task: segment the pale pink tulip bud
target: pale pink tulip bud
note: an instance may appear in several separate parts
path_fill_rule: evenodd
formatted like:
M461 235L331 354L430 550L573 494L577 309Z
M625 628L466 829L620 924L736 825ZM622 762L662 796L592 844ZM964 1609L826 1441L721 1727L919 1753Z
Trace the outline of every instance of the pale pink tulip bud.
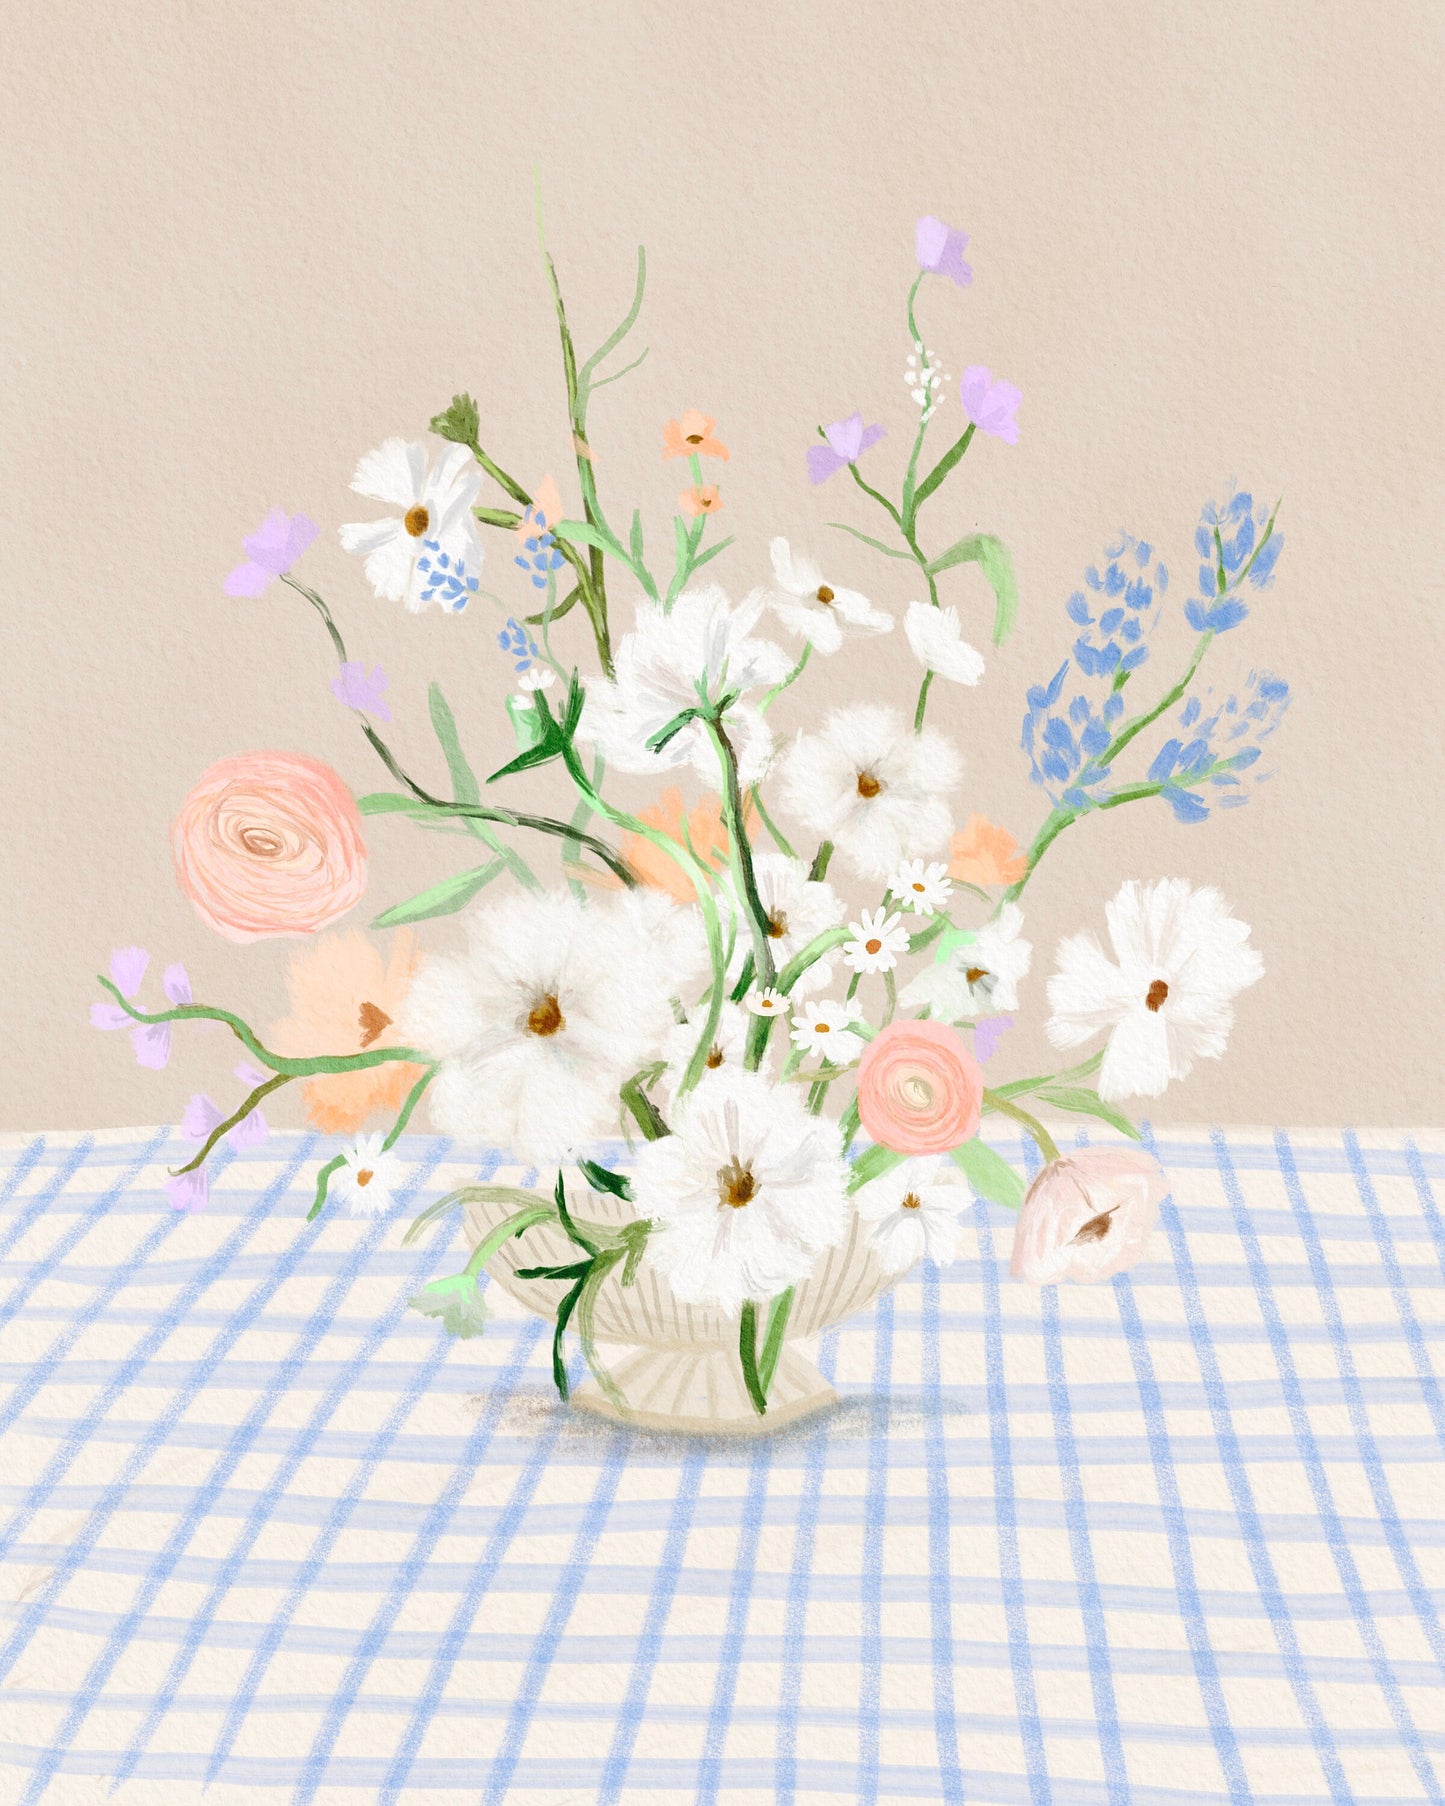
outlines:
M1143 1258L1169 1183L1157 1161L1140 1149L1100 1147L1082 1150L1051 1163L1036 1177L1025 1196L1015 1233L1010 1270L1013 1277L1041 1286L1068 1280L1077 1283L1100 1283Z

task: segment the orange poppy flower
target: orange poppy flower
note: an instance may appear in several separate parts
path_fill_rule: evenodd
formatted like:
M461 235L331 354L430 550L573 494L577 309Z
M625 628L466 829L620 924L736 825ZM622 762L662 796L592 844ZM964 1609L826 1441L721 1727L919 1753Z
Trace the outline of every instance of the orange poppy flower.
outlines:
M271 1028L268 1045L290 1059L324 1054L348 1054L399 1043L394 1023L412 982L419 956L413 937L405 930L395 933L387 961L362 932L353 930L320 938L291 959L286 977L292 1013ZM373 1111L397 1111L422 1071L412 1063L392 1062L348 1073L317 1075L304 1083L301 1091L309 1123L326 1132L353 1134Z
M703 456L729 460L728 447L712 436L715 420L694 409L687 409L679 420L667 420L664 429L664 459L680 457Z
M718 512L723 507L718 488L713 484L684 490L678 497L678 504L682 513L690 517Z
M948 874L951 878L985 887L1011 884L1023 877L1028 868L1026 858L1019 853L1017 841L1007 830L990 822L983 815L973 815L965 829L952 837Z
M730 843L722 818L721 799L715 794L706 795L690 811L686 810L681 790L675 787L663 791L655 806L638 812L638 819L683 845L689 844L700 862L714 870L722 870L728 863ZM630 832L623 837L621 853L644 884L662 890L684 904L695 901L695 891L684 869L651 841ZM752 837L751 802L744 802L744 821Z

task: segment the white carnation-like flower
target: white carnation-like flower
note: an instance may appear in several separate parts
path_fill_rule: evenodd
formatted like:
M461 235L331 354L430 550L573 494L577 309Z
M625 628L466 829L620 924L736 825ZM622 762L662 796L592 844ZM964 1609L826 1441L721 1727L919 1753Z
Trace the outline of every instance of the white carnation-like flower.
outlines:
M808 866L796 858L768 853L754 855L753 866L757 892L766 918L770 949L779 972L818 935L844 922L846 906L826 881L810 879ZM828 953L804 971L791 989L794 998L828 987L837 955ZM752 948L751 927L742 906L737 904L738 930L729 982L730 988L737 982L744 960Z
M728 1001L722 1005L719 1021L705 1057L705 1071L715 1071L724 1068L742 1070L750 1024L748 1014L739 1004ZM706 1006L699 1006L688 1021L674 1025L665 1038L662 1057L667 1064L663 1080L670 1094L680 1084L695 1053L706 1017Z
M828 583L815 561L793 552L783 536L773 539L770 550L776 584L780 593L769 597L777 617L819 652L828 655L838 650L845 636L882 634L893 631L893 618L875 607L859 592Z
M945 608L916 601L909 604L905 617L905 632L911 648L925 669L955 683L972 686L979 682L985 671L983 656L963 638L957 609L951 605Z
M648 1240L647 1257L666 1276L677 1300L737 1315L747 1300L763 1302L807 1276L819 1252L839 1244L847 1233L846 1166L838 1150L836 1126L809 1114L797 1093L758 1074L723 1070L710 1075L683 1102L671 1135L641 1147L632 1175L632 1193L639 1213L661 1225Z
M1004 903L995 918L976 931L972 940L954 949L942 961L936 960L917 974L900 994L900 1001L906 1008L928 1007L935 1018L949 1023L1018 1009L1018 984L1031 968L1032 944L1022 937L1023 913L1015 903Z
M1099 1096L1109 1100L1162 1094L1171 1079L1185 1078L1196 1059L1221 1056L1233 1021L1233 998L1263 975L1263 959L1249 943L1250 926L1230 915L1227 904L1214 888L1193 889L1186 880L1172 879L1146 885L1127 881L1106 907L1106 920L1115 958L1111 962L1093 934L1083 933L1064 939L1056 954L1058 969L1048 982L1050 1040L1059 1048L1074 1048L1101 1032L1109 1034L1098 1081Z
M472 509L480 489L481 473L469 448L450 444L430 470L425 447L393 437L361 458L351 484L353 491L401 509L401 515L340 527L342 549L365 558L365 573L377 596L403 601L410 612L419 612L432 600L448 612L456 612L476 588L483 554Z
M960 1212L968 1200L955 1168L940 1159L911 1159L861 1187L853 1198L859 1218L870 1225L870 1241L881 1264L889 1274L902 1274L926 1255L941 1266L956 1259L961 1233Z
M659 1056L674 1019L671 1000L699 982L706 962L700 918L655 891L641 888L583 905L566 893L516 893L472 912L467 919L468 951L464 956L431 960L420 969L402 1011L400 1028L407 1041L441 1062L428 1094L431 1120L444 1132L501 1145L521 1159L549 1165L617 1128L619 1086Z
M930 727L916 735L896 711L878 704L857 704L831 712L819 733L801 735L784 756L781 769L782 798L789 811L817 834L832 841L841 856L863 877L886 881L906 861L947 851L953 816L946 799L962 779L962 760L949 739Z
M662 745L655 744L681 713L701 707L712 708L732 696L721 722L737 758L741 783L746 786L762 777L772 753L773 737L755 703L744 700L753 691L778 682L793 666L786 653L772 642L750 637L766 603L760 595L734 607L720 588L712 586L682 594L668 612L661 603L639 603L634 630L624 637L615 655L615 681L595 683L588 691L577 738L595 743L612 766L625 772L656 773L690 763L711 786L720 783L719 756L706 725L695 717L684 722Z

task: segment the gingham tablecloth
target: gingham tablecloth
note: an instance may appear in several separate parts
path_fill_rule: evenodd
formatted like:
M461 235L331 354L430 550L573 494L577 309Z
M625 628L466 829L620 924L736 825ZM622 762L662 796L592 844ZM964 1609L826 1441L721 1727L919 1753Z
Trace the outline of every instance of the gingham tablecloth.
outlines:
M175 1216L160 1182L191 1146L156 1130L6 1139L0 1150L0 1795L4 1801L597 1802L1272 1802L1445 1800L1445 1136L1236 1131L1159 1136L1174 1188L1148 1263L1104 1287L1035 1291L1007 1280L1008 1214L976 1204L958 1264L914 1273L872 1311L823 1338L820 1359L843 1401L827 1418L738 1447L616 1430L555 1403L544 1328L498 1295L486 1337L458 1345L405 1306L420 1279L461 1265L459 1226L403 1252L401 1229L420 1204L476 1176L523 1177L438 1139L408 1139L409 1194L391 1220L305 1219L323 1143L291 1134L228 1160L203 1216Z

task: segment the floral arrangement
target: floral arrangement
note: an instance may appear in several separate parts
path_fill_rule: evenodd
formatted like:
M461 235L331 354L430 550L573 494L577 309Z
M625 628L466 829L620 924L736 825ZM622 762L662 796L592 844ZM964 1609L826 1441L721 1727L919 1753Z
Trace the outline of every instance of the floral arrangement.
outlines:
M1011 557L997 537L973 532L940 549L926 526L973 443L1016 444L1021 391L976 364L953 385L915 319L925 284L969 288L965 234L923 218L906 306L907 460L891 488L879 472L885 427L856 412L820 428L804 459L811 484L844 480L874 513L824 565L776 537L764 581L738 602L703 573L733 542L710 534L729 454L712 418L690 407L665 425L661 459L685 471L664 559L645 541L641 509L617 527L588 419L594 393L639 363L601 373L634 329L644 297L644 253L627 316L591 356L578 357L551 257L543 258L557 317L579 507L568 509L550 476L529 490L482 445L479 407L463 393L430 422L438 448L394 437L361 459L352 484L376 517L339 528L377 599L471 617L479 600L507 613L495 640L513 668L504 758L479 779L436 683L429 713L450 776L444 789L405 770L383 734L391 718L386 673L352 658L329 603L296 573L319 528L276 508L248 539L225 593L256 599L280 584L316 612L336 659L330 691L355 717L389 784L357 796L334 770L299 752L227 757L202 775L182 804L171 837L176 877L203 921L226 940L304 937L289 973L291 1011L262 1037L236 1012L196 1002L182 966L164 971L165 1009L141 1003L146 953L117 951L93 1023L130 1032L142 1065L165 1066L175 1024L219 1021L243 1044L245 1096L229 1111L198 1095L181 1120L198 1151L169 1181L176 1210L203 1209L216 1162L266 1134L262 1103L298 1083L311 1124L346 1140L318 1174L314 1209L387 1212L400 1178L395 1144L422 1102L438 1130L497 1146L534 1170L521 1188L470 1186L428 1208L407 1236L470 1200L501 1208L462 1273L430 1283L412 1302L458 1336L483 1326L482 1271L504 1246L546 1225L564 1235L568 1257L515 1271L554 1286L555 1374L566 1397L565 1332L574 1325L599 1383L615 1396L593 1333L601 1288L661 1274L676 1300L735 1321L737 1358L753 1409L763 1415L796 1287L848 1236L861 1236L885 1278L955 1255L968 1191L1020 1211L1011 1270L1033 1284L1101 1280L1141 1256L1155 1218L1163 1176L1144 1150L1113 1142L1062 1156L1038 1110L1081 1113L1139 1139L1126 1110L1225 1050L1235 996L1262 975L1260 957L1218 893L1175 879L1125 883L1104 909L1109 949L1087 928L1061 942L1047 987L1049 1039L1070 1062L1047 1074L994 1078L1033 958L1019 901L1056 838L1091 813L1157 798L1186 824L1245 801L1290 698L1285 682L1255 670L1218 697L1196 681L1213 644L1243 624L1283 545L1275 513L1233 487L1198 520L1198 581L1181 608L1198 637L1184 670L1161 690L1144 671L1171 585L1154 544L1122 534L1091 564L1065 608L1071 644L1051 678L1028 690L1021 745L1048 809L1027 847L979 813L959 820L960 751L927 716L935 685L976 686L986 663L939 587L963 564L978 564L993 593L992 643L1007 639L1018 607ZM769 720L774 701L851 638L895 631L854 567L875 554L912 565L920 592L901 622L920 671L913 707L842 700L785 742ZM368 819L386 833L408 824L466 838L477 862L375 917L390 943L334 927L366 894ZM1009 1119L1037 1145L1040 1169L1031 1184L979 1136L986 1115ZM505 546L504 576L529 599L529 614L481 589L485 530ZM423 955L411 925L466 911L463 951ZM518 779L548 769L565 799L545 815L517 805ZM652 804L624 807L612 775L652 780ZM612 611L619 582L636 603L619 636ZM601 1158L620 1135L633 1145L630 1161ZM587 1200L632 1208L596 1221Z

